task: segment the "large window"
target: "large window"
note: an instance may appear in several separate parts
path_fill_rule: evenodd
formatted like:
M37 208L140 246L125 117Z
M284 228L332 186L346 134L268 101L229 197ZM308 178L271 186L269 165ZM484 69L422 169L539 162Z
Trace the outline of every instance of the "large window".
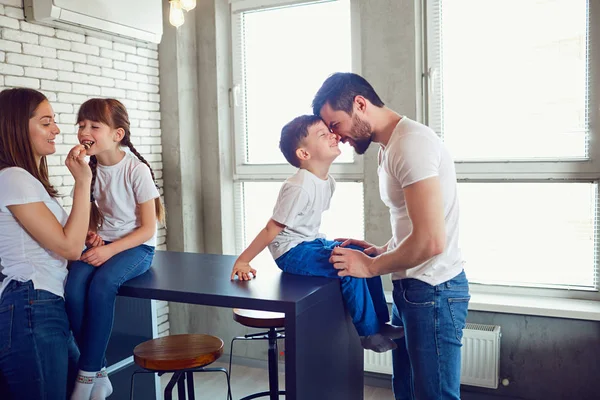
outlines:
M312 114L311 101L323 82L332 72L353 70L352 55L350 0L322 1L299 1L291 5L289 0L233 0L232 4L233 84L235 166L234 175L237 209L237 248L240 252L265 225L271 215L281 185L285 179L295 173L296 169L287 163L278 147L281 128L293 118L302 114ZM324 214L321 230L328 238L343 237L363 237L363 196L361 159L355 157L350 146L342 145L342 154L334 163L331 172L338 182L330 210ZM270 255L264 251L255 263L270 262ZM336 45L322 46L325 37Z
M599 12L585 0L426 0L424 91L427 123L442 137L456 160L461 208L461 245L466 261L465 268L472 282L505 286L538 287L548 289L576 289L554 293L583 298L597 298L598 282L597 254L598 244L598 179L600 175L600 140L597 129L598 100L591 89L590 80L600 72L593 46L598 47L598 33L592 29Z

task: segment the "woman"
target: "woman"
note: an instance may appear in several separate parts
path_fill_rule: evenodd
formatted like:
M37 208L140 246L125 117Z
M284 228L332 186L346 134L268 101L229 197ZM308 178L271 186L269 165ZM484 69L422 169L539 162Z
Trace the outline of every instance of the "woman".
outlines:
M92 174L85 160L85 148L81 145L74 146L65 163L75 180L73 206L69 216L57 201L58 192L49 182L46 156L56 153L55 138L61 132L55 122L53 108L43 94L31 89L16 88L0 91L0 260L5 277L0 288L0 378L3 384L2 399L7 392L9 399L28 399L65 400L67 393L69 363L79 355L74 346L65 309L63 288L67 273L67 260L78 259L83 248L88 226L90 207L89 197Z

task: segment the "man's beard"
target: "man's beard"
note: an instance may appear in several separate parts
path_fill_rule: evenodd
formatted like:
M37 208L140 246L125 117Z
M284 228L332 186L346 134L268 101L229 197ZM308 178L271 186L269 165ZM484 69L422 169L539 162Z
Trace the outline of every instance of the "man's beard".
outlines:
M351 130L353 136L352 139L354 148L357 154L361 155L365 153L369 146L372 141L372 132L371 127L369 123L360 119L355 113L352 119L353 122Z

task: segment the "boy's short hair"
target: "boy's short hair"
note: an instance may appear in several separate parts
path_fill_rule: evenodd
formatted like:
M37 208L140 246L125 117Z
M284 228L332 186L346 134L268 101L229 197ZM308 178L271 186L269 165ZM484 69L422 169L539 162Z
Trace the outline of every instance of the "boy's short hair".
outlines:
M298 117L297 117L285 125L282 129L280 139L279 147L287 161L292 165L300 169L300 161L296 155L296 151L300 146L304 138L307 137L309 128L322 121L319 116L311 115L303 115Z

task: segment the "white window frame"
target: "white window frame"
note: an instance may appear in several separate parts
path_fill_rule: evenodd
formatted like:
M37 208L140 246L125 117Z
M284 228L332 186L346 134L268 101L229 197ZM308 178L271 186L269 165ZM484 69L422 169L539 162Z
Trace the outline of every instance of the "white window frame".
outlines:
M249 164L245 162L244 103L242 68L243 51L240 41L236 39L241 35L239 19L242 12L310 3L322 3L336 0L229 0L231 9L232 88L230 89L233 120L232 144L233 148L233 175L236 217L236 248L239 253L242 249L244 223L243 218L243 199L241 195L241 185L245 182L256 182L283 181L294 174L298 170L288 163L268 164ZM339 182L364 182L364 164L363 157L355 155L352 163L334 163L330 170L331 175ZM359 20L357 0L350 0L351 13L351 33L352 71L359 74L361 62Z
M588 89L590 137L588 151L589 159L556 161L557 160L527 161L455 161L458 182L496 183L501 182L576 182L595 183L600 187L600 28L600 2L588 1L589 13L589 82ZM580 290L509 286L482 284L471 284L471 291L475 293L526 296L533 296L600 301L600 268L598 268L600 247L599 216L599 208L600 197L597 192L595 247L596 271L596 289ZM428 11L433 9L440 0L421 0L422 70L422 89L419 101L423 104L421 118L427 124L436 125L435 115L431 108L430 100L438 84L436 72L429 64L428 38L435 37L432 26L428 22Z

